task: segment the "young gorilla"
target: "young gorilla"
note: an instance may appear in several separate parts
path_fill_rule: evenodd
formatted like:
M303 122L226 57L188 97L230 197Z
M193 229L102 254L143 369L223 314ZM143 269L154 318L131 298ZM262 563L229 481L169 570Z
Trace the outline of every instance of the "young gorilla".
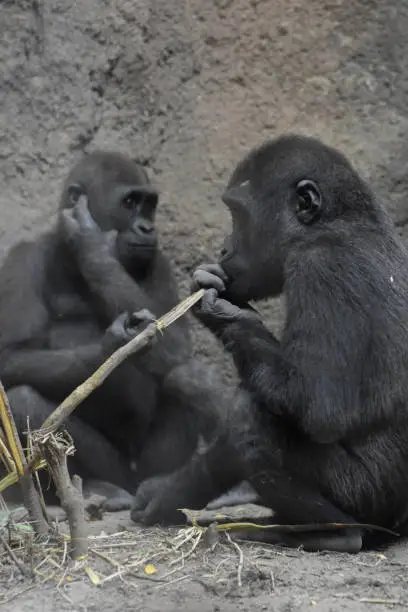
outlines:
M235 169L223 198L232 215L232 233L227 239L220 263L199 267L194 274L193 289L204 286L207 290L195 313L232 354L241 379L242 389L235 404L230 439L215 442L192 472L186 473L183 489L189 477L197 488L200 477L206 489L209 484L208 473L217 474L223 443L234 444L246 477L264 503L277 512L273 522L288 524L340 522L348 524L363 522L402 531L407 517L408 427L408 255L385 211L343 155L316 140L304 137L288 136L269 142L249 154ZM357 552L369 537L362 530L352 527L334 532L322 531L287 536L268 534L269 540L312 550L324 549ZM286 296L287 315L281 343L266 329L257 313L246 302L276 296L282 293ZM220 477L225 487L234 484L235 472L229 482L224 470ZM224 452L233 466L231 449ZM180 501L170 497L167 502L180 505Z
M263 501L275 509L279 523L366 522L398 530L407 513L408 425L408 308L408 256L383 208L343 156L312 138L286 137L268 143L251 153L235 170L223 199L232 214L233 226L219 265L204 266L194 273L195 286L209 288L196 314L219 338L232 354L244 388L249 392L254 421L254 435L244 447L247 477ZM285 293L288 317L280 344L244 302L274 296ZM355 528L345 532L303 535L293 539L311 549L360 550L363 534Z
M126 157L116 153L96 152L84 158L72 171L64 186L58 223L54 229L34 242L19 244L11 251L0 272L0 377L7 390L20 433L27 431L27 415L32 429L39 427L52 410L79 384L85 380L117 347L125 342L123 313L148 309L160 316L175 305L179 298L169 263L158 247L154 221L158 197L143 168ZM212 407L220 391L211 372L192 359L187 319L180 319L167 330L158 348L154 349L147 369L143 355L127 360L79 407L66 426L75 442L76 454L70 461L70 471L78 473L109 497L106 508L112 510L128 507L138 484L146 478L176 469L183 465L196 449L200 424L212 426ZM144 321L147 313L143 310L139 318ZM209 420L200 419L208 410ZM130 468L136 462L136 472Z

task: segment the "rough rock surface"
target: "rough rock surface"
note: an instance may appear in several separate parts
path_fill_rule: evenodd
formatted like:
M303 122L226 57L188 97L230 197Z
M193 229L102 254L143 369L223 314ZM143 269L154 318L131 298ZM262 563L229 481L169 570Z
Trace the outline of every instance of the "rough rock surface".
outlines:
M266 137L293 130L322 137L325 141L341 148L387 199L396 219L403 222L408 213L405 205L408 113L407 109L408 1L372 0L156 0L0 0L0 166L1 190L0 256L19 239L35 235L52 222L61 182L71 164L84 152L99 147L121 149L142 161L163 193L159 217L163 245L174 261L184 296L188 289L188 275L197 263L212 260L230 220L218 197L223 185L240 156ZM200 595L177 597L177 591L170 591L167 603L153 594L139 607L123 588L108 590L99 604L100 594L88 595L83 602L62 609L226 610L249 609L304 610L322 595L321 610L368 609L371 604L360 602L360 587L372 580L373 569L358 565L358 580L344 588L355 599L336 598L333 573L352 573L357 561L346 556L302 556L293 560L292 578L283 580L263 603L248 597L228 603L203 591ZM379 576L373 598L408 602L397 577L399 569L388 566L387 582ZM52 597L34 590L5 607L9 610L55 609ZM196 351L213 361L225 359L208 335L196 329ZM273 328L278 329L280 321L279 303L266 304L264 310ZM394 552L402 564L408 563L405 551ZM388 609L386 604L377 602L376 610Z

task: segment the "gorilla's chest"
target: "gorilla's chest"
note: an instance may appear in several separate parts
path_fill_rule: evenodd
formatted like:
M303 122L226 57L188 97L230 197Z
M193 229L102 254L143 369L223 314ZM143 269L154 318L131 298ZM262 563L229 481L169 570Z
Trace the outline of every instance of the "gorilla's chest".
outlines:
M50 349L73 348L80 345L85 345L100 340L103 333L99 323L90 303L80 295L69 293L56 293L51 296L49 300L49 308L51 316L51 321L48 333L48 344Z

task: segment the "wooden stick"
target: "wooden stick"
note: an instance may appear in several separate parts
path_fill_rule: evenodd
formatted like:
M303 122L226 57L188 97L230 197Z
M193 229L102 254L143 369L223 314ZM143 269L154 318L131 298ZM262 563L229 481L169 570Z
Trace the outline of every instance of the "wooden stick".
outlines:
M25 471L23 466L25 459L23 451L10 407L9 402L2 383L0 381L0 416L7 442L8 449L10 450L12 456L18 473L21 477Z
M0 534L0 541L4 547L10 557L20 571L24 577L29 577L33 575L29 568L25 566L22 562L20 562L18 558L4 537Z
M0 383L0 417L4 430L8 447L16 467L23 496L24 504L28 511L34 529L38 535L45 535L49 532L49 527L42 510L39 496L32 475L28 471L28 466L10 407L7 395L1 382Z
M102 384L109 375L126 359L132 354L140 351L150 343L157 331L157 323L150 323L143 331L125 345L117 350L83 383L76 388L49 416L41 426L40 430L44 435L55 431L77 407L81 403L98 387Z
M56 430L77 407L81 403L110 375L112 371L131 355L140 351L149 344L158 331L162 331L183 315L196 303L203 297L204 290L200 289L177 305L162 317L155 322L150 324L139 334L125 345L117 350L83 383L76 388L49 416L45 421L40 429L41 434L46 434ZM28 465L28 469L31 469L39 457L35 455Z
M79 559L87 555L88 549L88 543L85 517L84 502L82 492L82 482L79 476L74 475L71 481L67 465L67 460L66 445L51 434L45 438L40 443L41 448L56 488L57 494L61 502L61 506L66 513L69 525L71 538L71 557L75 560Z

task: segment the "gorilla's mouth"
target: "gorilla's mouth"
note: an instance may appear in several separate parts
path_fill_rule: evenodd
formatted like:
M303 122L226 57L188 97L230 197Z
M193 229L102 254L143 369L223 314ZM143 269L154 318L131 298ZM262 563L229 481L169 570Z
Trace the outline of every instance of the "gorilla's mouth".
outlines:
M127 250L134 252L140 251L145 252L155 252L157 247L156 248L156 244L142 244L139 242L134 241L136 242L127 242L126 246Z
M226 287L226 297L233 303L237 304L240 302L245 302L252 298L252 296L249 285L244 275L235 275L234 277L230 277L228 283Z
M118 255L119 259L126 268L133 269L136 265L140 270L140 266L144 267L148 267L153 260L157 251L157 247L152 245L145 245L135 242L127 242L118 243Z
M226 290L227 294L235 301L246 300L250 290L249 275L244 266L240 265L241 262L232 256L228 257L220 258L220 264L228 278Z
M131 260L149 260L153 258L156 252L156 248L150 245L134 245L128 244L126 248L126 257Z
M119 249L132 254L143 253L148 253L153 254L157 249L157 240L147 238L146 240L142 240L138 237L126 237L122 236L124 237L119 237L118 243Z

